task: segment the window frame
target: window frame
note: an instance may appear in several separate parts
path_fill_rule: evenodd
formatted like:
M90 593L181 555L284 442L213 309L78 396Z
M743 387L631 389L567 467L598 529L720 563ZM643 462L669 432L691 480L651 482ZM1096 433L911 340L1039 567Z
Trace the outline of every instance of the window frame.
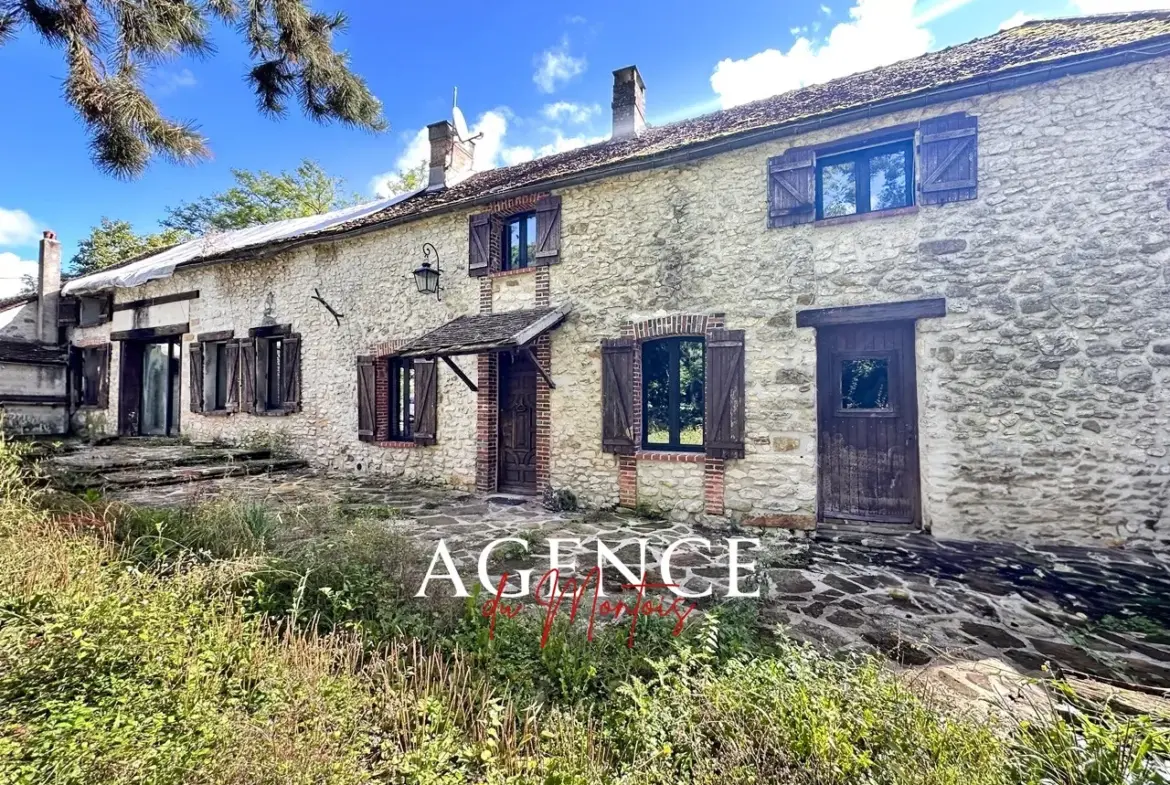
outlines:
M512 214L502 219L500 246L501 253L499 271L525 270L535 266L535 260L528 257L529 246L537 241L537 237L528 237L528 224L530 219L533 223L533 228L538 236L537 213L533 210L529 210ZM515 223L519 223L520 229L520 248L521 252L517 267L511 266L511 239L510 226Z
M205 412L227 412L230 391L227 387L227 366L224 362L229 340L201 341L203 347ZM224 378L224 397L221 403L219 399L219 382L221 374ZM206 405L209 400L211 406Z
M79 347L80 356L77 367L78 409L97 409L102 408L100 404L100 391L102 383L101 353L103 347ZM87 378L86 367L87 358L92 358L96 365L93 369L94 374L92 380ZM92 391L92 401L87 398Z
M899 404L901 391L899 378L898 352L891 350L853 350L851 351L835 351L830 354L830 371L835 381L832 392L834 416L838 417L871 418L879 419L900 417L901 413ZM882 409L845 408L844 397L841 386L843 363L858 360L886 360L888 408Z
M390 441L403 442L412 442L414 437L414 397L415 389L413 360L408 358L392 357L387 359L388 385L389 429L388 436ZM405 386L400 384L399 371L404 371L406 382Z
M256 339L257 343L264 342L263 352L257 347L258 355L262 354L264 361L264 372L263 408L265 412L281 411L286 408L281 389L282 379L284 334L278 334ZM275 399L272 395L275 390Z
M98 326L110 322L112 317L112 295L82 295L77 298L78 308L78 316L77 327L84 328ZM87 319L87 304L89 312Z
M819 221L853 217L865 214L877 214L914 207L917 203L917 191L915 151L915 136L909 135L904 138L823 155L815 155L815 220ZM870 175L870 163L873 158L894 152L904 152L906 162L906 203L895 207L873 210L871 206ZM823 176L825 168L850 162L854 163L856 212L837 216L825 216L824 211L824 197Z
M705 336L691 335L665 337L642 341L639 346L640 377L638 381L641 400L641 431L640 444L642 450L653 452L686 452L705 453L707 437L706 408L707 364ZM701 408L703 440L700 444L685 444L681 442L680 404L681 394L681 345L685 342L697 343L702 347L703 363L703 376L702 385L704 400ZM648 380L645 358L647 346L666 344L669 348L668 368L674 371L669 377L671 381L668 393L668 442L650 442L647 384Z

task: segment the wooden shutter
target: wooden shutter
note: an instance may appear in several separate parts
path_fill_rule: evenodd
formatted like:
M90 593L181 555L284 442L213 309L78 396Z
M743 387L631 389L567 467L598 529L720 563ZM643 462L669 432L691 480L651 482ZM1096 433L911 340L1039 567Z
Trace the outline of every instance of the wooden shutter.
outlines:
M481 277L488 274L490 267L490 235L490 213L480 213L469 216L469 275L473 277Z
M99 409L108 409L109 405L109 360L111 349L110 344L94 348L98 358L97 395L96 405Z
M301 338L299 334L285 336L282 342L281 373L282 377L280 381L283 407L289 411L301 411Z
M224 349L224 361L226 365L226 372L227 398L225 404L226 410L232 412L239 411L239 402L240 398L239 381L240 377L239 370L240 341L231 340L226 342Z
M816 188L815 183L815 153L807 149L790 149L782 155L768 159L768 224L771 229L811 222L815 219Z
M705 424L705 443L707 456L721 458L743 458L745 425L745 374L744 331L716 329L709 332L706 343Z
M376 397L375 374L375 358L371 356L357 356L357 401L358 423L358 438L363 441L374 441L376 422L375 403Z
M977 118L964 114L956 114L925 121L920 125L919 148L919 168L920 200L921 204L938 204L975 199L977 195Z
M251 412L255 411L256 391L256 342L254 338L248 338L239 340L239 369L240 386L239 410L245 412Z
M413 429L413 440L417 445L434 445L437 440L437 394L438 390L437 363L435 358L414 359L414 393L415 413Z
M628 339L602 341L602 447L605 452L630 455L636 451L636 435L634 431L633 380L635 341Z
M80 319L80 303L76 298L70 297L63 297L59 299L58 314L58 326L73 326L78 324Z
M547 196L538 200L536 207L537 243L535 265L544 266L555 264L560 261L561 217L561 196Z
M191 412L199 413L204 411L204 365L203 361L204 349L202 343L193 342L188 345L189 365L189 388L190 396L189 407Z

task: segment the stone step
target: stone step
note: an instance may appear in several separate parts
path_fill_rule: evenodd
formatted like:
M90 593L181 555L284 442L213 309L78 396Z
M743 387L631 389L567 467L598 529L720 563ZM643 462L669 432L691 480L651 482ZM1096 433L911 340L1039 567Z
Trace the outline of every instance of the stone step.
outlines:
M141 449L122 452L110 452L98 458L77 454L55 457L44 462L43 467L52 475L68 474L99 475L150 468L157 469L191 466L199 466L269 459L273 457L270 449L253 449L178 447L171 449L164 447L153 447L145 450Z
M109 472L99 472L74 475L64 487L68 490L83 490L87 488L117 489L172 485L233 476L255 475L307 467L307 462L298 458L279 459L275 458L254 459L220 463L127 469Z

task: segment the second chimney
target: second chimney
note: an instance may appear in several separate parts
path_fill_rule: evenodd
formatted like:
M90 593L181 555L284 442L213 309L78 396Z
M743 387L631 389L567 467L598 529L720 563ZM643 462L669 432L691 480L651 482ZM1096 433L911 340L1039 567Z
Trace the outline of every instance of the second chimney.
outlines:
M612 110L612 139L618 139L636 137L645 129L645 85L636 66L629 66L613 71L614 79Z
M60 302L61 276L61 245L54 232L46 230L40 242L38 268L37 295L38 341L49 344L58 344L58 313Z
M428 134L430 145L429 175L426 191L435 191L450 187L465 179L473 173L475 141L459 139L453 123L445 120L428 125Z

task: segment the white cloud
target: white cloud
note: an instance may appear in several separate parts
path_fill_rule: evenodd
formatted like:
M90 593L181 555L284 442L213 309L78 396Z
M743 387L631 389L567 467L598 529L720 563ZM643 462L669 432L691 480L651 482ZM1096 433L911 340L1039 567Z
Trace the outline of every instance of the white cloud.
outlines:
M1018 11L1000 24L998 29L1002 31L1011 28L1019 26L1029 21L1038 18L1022 11Z
M155 91L161 95L167 95L175 92L180 89L195 86L197 82L196 78L189 68L184 68L178 71L163 71L157 75Z
M823 4L819 7L822 13L827 16L831 16L832 12L831 8L827 5Z
M858 0L849 10L849 21L836 24L823 39L813 40L802 34L787 51L768 49L744 59L724 59L717 64L711 77L712 88L725 108L923 54L932 45L932 35L925 25L973 1L969 0L944 0L916 13L914 0Z
M542 145L537 152L537 157L542 157L575 149L604 140L605 136L589 137L581 135L566 138L560 131L556 129L554 141L548 144Z
M501 153L502 162L504 166L509 166L530 161L537 157L536 151L531 146L515 146L506 148Z
M536 59L536 69L533 75L533 81L543 93L553 93L560 84L567 82L586 71L587 63L585 57L575 57L569 53L569 42L567 37L562 39L559 46L543 51Z
M554 122L563 119L570 123L582 124L588 122L591 117L601 111L601 107L597 104L589 105L584 105L566 101L559 101L544 106L542 110L544 117Z
M1170 0L1075 0L1074 4L1079 12L1084 14L1101 13L1111 13L1133 11L1165 10L1170 8Z
M37 260L23 260L17 254L10 252L0 252L0 298L6 298L20 294L23 290L23 276L28 275L37 276Z
M35 223L29 214L23 210L0 208L0 244L11 245L22 245L31 243L37 239L37 233Z

